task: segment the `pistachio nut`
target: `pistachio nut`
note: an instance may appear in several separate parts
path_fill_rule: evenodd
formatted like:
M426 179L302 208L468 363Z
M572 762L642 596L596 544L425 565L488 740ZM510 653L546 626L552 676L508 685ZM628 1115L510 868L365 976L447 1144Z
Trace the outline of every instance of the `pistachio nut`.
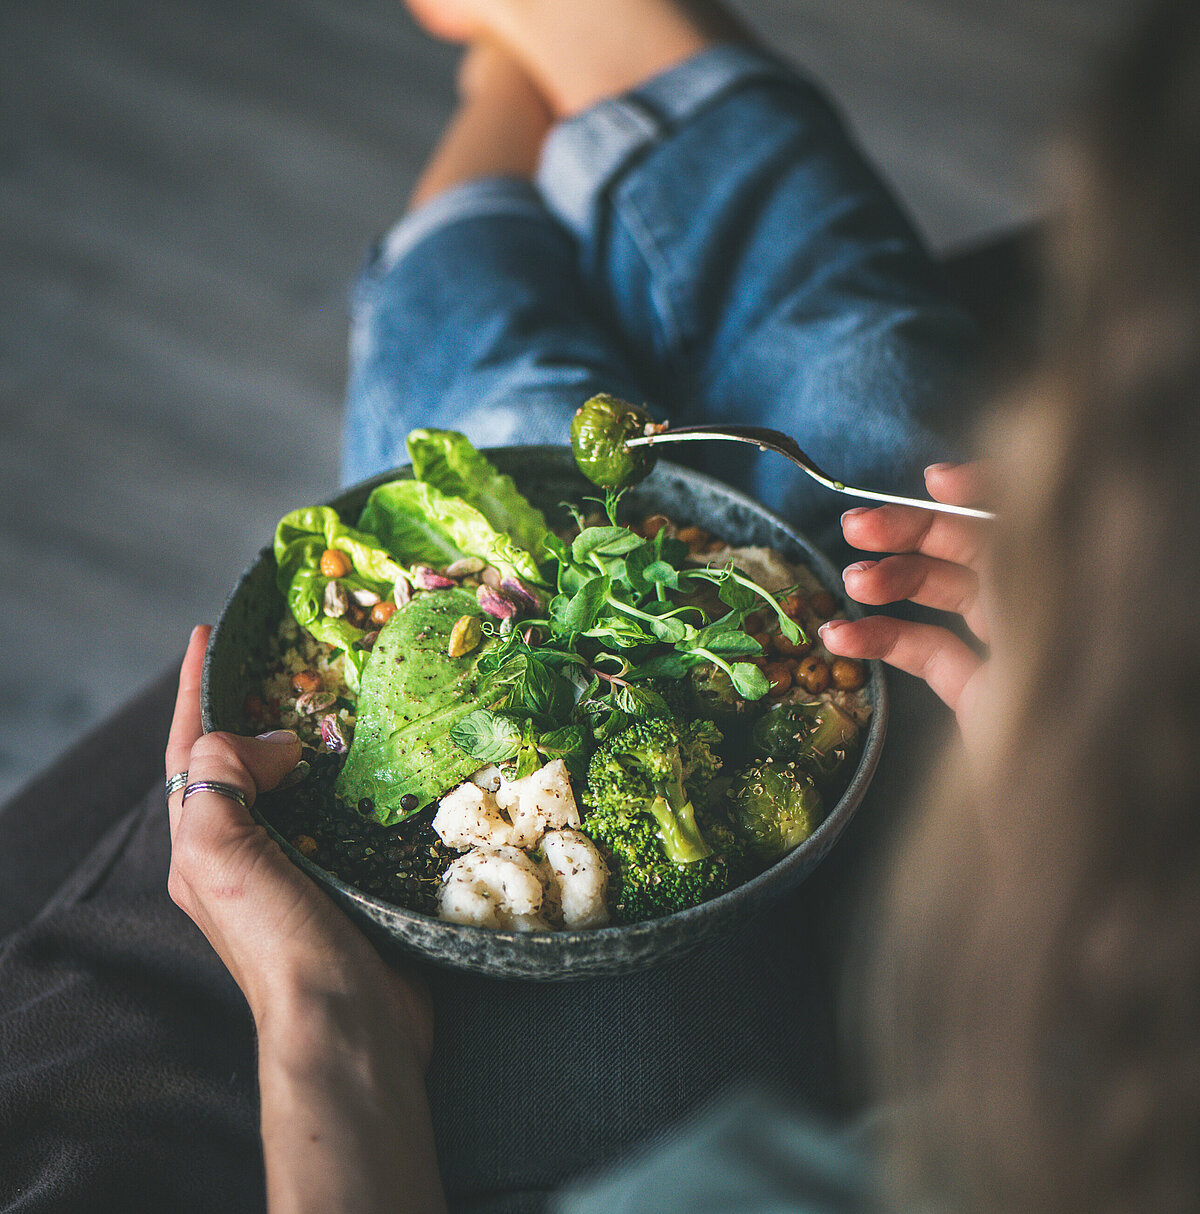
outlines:
M455 584L453 579L439 573L427 566L418 565L413 568L413 581L417 589L429 591L452 588Z
M346 589L340 581L335 579L328 582L325 588L323 596L323 610L325 615L332 618L341 618L346 614L349 608L349 599Z
M452 658L462 657L476 649L482 640L482 629L479 619L472 615L463 615L456 622L451 632L447 649L448 656Z
M476 591L476 599L482 609L488 614L500 620L506 620L514 618L518 613L518 608L515 602L503 593L484 584L479 586Z

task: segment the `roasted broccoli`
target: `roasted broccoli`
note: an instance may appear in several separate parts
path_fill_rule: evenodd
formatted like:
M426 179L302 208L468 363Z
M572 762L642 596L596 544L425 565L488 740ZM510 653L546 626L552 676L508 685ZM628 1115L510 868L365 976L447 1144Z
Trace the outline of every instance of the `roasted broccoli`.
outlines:
M628 817L591 810L585 818L582 830L592 837L605 855L611 869L610 912L615 923L630 923L672 914L717 896L748 876L743 847L727 826L702 818L704 832L714 851L701 860L681 865L668 860L654 820L644 813Z
M764 864L777 860L808 838L819 822L822 808L822 798L811 777L794 764L766 758L755 762L735 775L729 791L729 810L735 833L740 837L753 857Z
M679 911L721 894L743 875L744 848L718 813L697 812L696 802L716 806L717 800L707 796L722 762L716 750L723 738L711 721L694 721L682 726L662 719L636 723L600 747L592 758L584 800L587 808L582 829L602 847L612 871L611 911L616 922L633 922Z
M682 865L698 861L711 853L696 823L692 801L684 782L709 780L720 767L720 759L712 750L722 737L712 722L697 721L681 727L662 719L637 722L600 745L589 764L585 802L602 814L630 817L650 815L656 825L668 858Z

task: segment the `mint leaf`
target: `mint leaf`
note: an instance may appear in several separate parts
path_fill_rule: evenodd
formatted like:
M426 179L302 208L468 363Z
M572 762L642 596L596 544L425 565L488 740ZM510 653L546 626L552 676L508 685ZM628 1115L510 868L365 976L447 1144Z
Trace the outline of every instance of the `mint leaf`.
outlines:
M520 727L510 716L485 710L475 710L451 728L450 736L455 745L482 763L499 763L513 757L520 747L522 736Z

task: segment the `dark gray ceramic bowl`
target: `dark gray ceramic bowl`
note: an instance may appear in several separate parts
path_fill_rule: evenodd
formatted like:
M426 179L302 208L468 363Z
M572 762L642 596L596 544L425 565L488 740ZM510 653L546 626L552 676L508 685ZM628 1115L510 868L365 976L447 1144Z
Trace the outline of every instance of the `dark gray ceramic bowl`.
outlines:
M875 708L857 767L842 796L810 838L781 861L751 881L707 903L659 920L589 931L515 933L446 923L395 905L351 887L299 854L265 822L291 859L314 878L386 950L396 948L441 964L496 976L546 980L573 980L627 973L673 959L779 899L804 879L828 852L859 805L877 765L886 727L887 705L882 669L872 662L867 692ZM661 512L681 522L694 522L737 544L767 545L810 567L852 618L862 613L841 594L840 580L830 562L795 530L749 498L704 475L661 461L652 476L627 496L637 514ZM275 585L275 562L267 547L236 584L213 631L205 661L201 693L204 729L249 732L241 707L247 694L258 685L267 641L286 607ZM560 515L559 503L596 494L596 490L580 476L568 447L518 447L488 450L486 455L553 519ZM328 503L352 520L376 484L410 474L406 469L385 474L348 490Z

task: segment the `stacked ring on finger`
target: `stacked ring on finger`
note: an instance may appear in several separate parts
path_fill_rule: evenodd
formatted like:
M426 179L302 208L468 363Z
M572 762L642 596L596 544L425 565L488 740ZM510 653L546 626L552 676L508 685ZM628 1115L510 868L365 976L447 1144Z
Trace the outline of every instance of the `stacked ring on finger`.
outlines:
M234 800L244 808L248 806L248 795L236 786L220 781L214 780L198 780L187 784L183 792L182 803L186 803L187 799L195 793L206 791Z
M165 784L165 794L167 798L180 789L186 787L188 783L188 771L184 770L173 775L166 779Z

